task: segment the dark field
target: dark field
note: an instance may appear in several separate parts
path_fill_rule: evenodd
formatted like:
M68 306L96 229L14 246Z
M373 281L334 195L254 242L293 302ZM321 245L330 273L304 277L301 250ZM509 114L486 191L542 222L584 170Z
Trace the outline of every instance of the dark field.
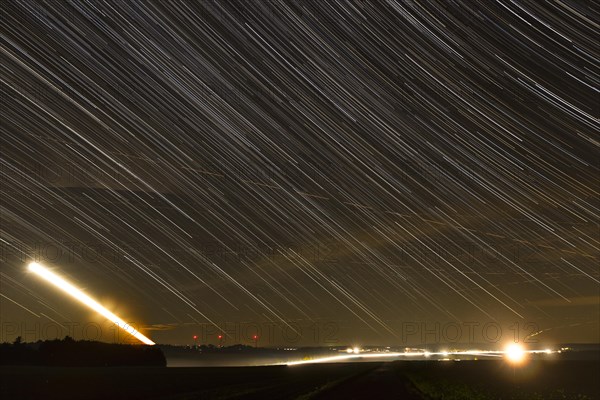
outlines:
M177 368L136 367L114 368L76 368L0 367L1 379L0 398L7 399L257 399L379 399L386 398L413 399L600 399L600 365L597 360L587 361L548 361L538 360L514 369L502 361L462 361L458 362L412 361L381 363L315 364L302 366Z

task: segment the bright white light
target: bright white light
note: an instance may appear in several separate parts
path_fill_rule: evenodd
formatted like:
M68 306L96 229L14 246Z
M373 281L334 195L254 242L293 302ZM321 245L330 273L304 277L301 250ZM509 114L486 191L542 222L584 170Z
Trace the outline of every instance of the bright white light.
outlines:
M155 343L136 330L120 318L114 314L66 280L38 263L33 262L28 265L28 269L55 286L79 301L113 322L119 327L123 329L145 344L154 345Z
M353 349L351 348L347 348L346 352L349 354L353 353Z
M355 354L359 354L360 350L358 347L354 347L353 349L353 353Z
M526 353L522 347L522 346L516 344L512 344L506 348L505 353L506 356L509 361L515 363L520 363L524 358Z
M477 350L477 349L457 351L449 351L447 350L439 352L418 351L390 352L377 353L371 352L355 353L354 349L347 348L348 354L344 354L307 360L287 362L282 364L290 366L306 364L350 361L358 359L375 358L394 358L398 359L407 358L414 358L418 359L427 358L433 356L441 356L446 357L450 355L486 357L494 358L507 357L511 362L518 363L524 360L527 354L547 353L549 350L525 350L519 345L510 346L504 350Z

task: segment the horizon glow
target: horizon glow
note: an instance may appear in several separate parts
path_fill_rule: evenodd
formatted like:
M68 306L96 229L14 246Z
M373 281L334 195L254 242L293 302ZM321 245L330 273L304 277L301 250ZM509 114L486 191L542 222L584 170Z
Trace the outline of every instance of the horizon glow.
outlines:
M512 363L511 354L511 349L497 351L479 350L453 351L431 352L398 352L376 353L344 354L319 358L314 359L288 362L283 364L290 366L317 363L336 362L364 358L382 358L405 357L413 358L414 357L420 357L427 358L431 356L465 355L475 355L493 357L503 357L508 358ZM523 357L527 354L536 354L541 353L550 354L556 352L549 349L539 350L527 350L521 349L520 353Z
M526 352L523 348L523 347L517 344L511 344L506 348L505 353L506 356L509 361L516 364L521 363L525 358Z
M107 309L95 300L78 288L51 270L36 262L33 262L28 265L28 270L34 273L45 280L77 300L103 316L114 323L120 328L124 330L146 345L155 345L154 342L132 327L119 317Z

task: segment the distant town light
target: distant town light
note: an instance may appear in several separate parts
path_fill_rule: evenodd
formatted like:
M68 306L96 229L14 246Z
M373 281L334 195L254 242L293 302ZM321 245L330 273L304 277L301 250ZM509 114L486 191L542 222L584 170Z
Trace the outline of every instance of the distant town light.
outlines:
M505 351L505 355L508 360L513 363L520 363L524 360L526 352L524 351L523 347L517 344L512 344L507 347Z

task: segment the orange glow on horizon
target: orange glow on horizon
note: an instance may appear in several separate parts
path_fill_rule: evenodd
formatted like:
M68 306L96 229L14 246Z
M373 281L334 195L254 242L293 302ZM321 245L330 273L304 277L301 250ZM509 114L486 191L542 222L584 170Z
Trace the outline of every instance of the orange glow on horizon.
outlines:
M508 360L510 362L514 364L519 364L524 361L526 356L526 352L523 347L517 344L511 344L506 348L505 352L505 356Z

